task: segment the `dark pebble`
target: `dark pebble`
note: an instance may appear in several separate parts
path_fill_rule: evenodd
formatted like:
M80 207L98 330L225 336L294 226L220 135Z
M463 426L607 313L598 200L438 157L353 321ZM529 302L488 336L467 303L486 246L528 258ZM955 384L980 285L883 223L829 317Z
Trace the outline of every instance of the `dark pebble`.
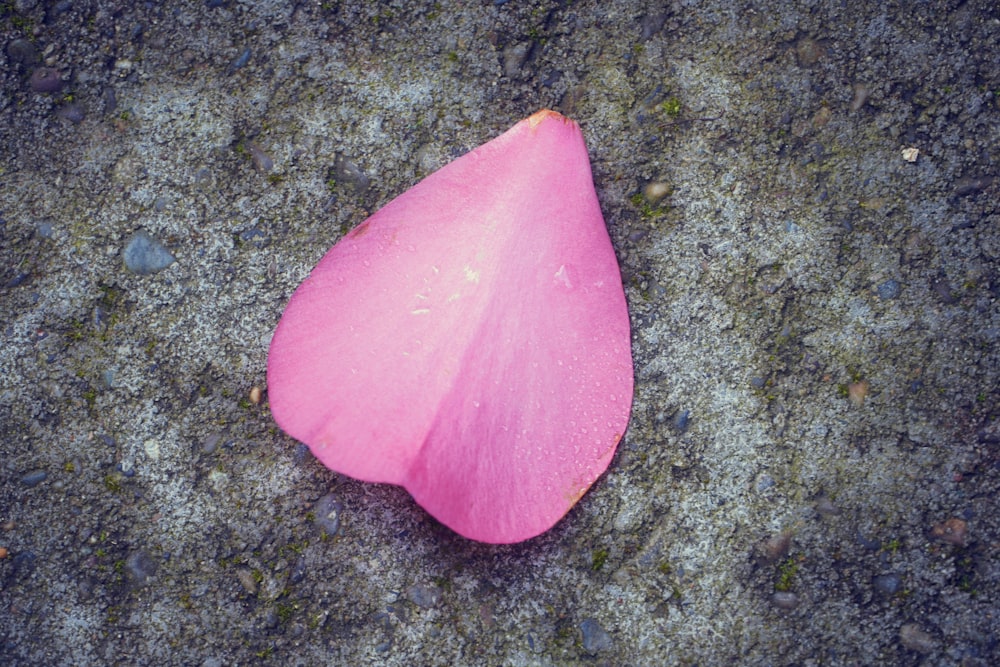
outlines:
M881 548L881 544L880 540L874 538L870 538L859 532L857 534L857 540L860 545L871 551L877 551Z
M610 648L612 644L611 637L603 627L593 618L586 618L580 624L583 648L589 653L595 653Z
M955 182L955 193L960 196L965 196L977 193L991 185L993 181L992 177L987 176L983 177L964 177Z
M243 242L251 241L257 238L266 238L266 235L263 231L256 227L251 227L240 232L239 237Z
M779 609L790 610L795 609L800 603L798 596L794 593L787 591L776 591L771 598L772 604Z
M644 15L640 22L640 27L641 33L639 38L643 41L647 41L658 33L664 25L668 16L667 10Z
M534 44L532 41L524 41L509 46L503 50L503 67L505 76L509 78L513 78L517 76L525 63L526 63L532 52Z
M72 0L60 0L51 8L50 13L52 17L54 17L64 13L71 9L73 4Z
M32 90L36 92L57 92L63 88L63 82L55 69L46 67L39 67L33 71L29 80L29 85Z
M812 39L807 37L800 40L796 45L796 54L799 65L805 67L810 67L818 62L824 55L824 49L819 43Z
M17 287L23 284L30 278L31 274L27 272L19 272L4 284L4 287L9 289Z
M338 532L340 523L340 515L343 509L342 504L334 498L333 494L329 494L319 499L314 506L313 511L315 515L315 521L327 535L332 537Z
M231 64L229 70L232 73L246 66L251 58L252 52L251 48L247 47Z
M908 623L900 627L899 634L900 641L905 648L921 653L932 653L937 647L937 643L933 636L926 632L917 623Z
M758 492L763 492L775 486L777 482L769 475L765 473L759 475L756 481L756 488Z
M750 382L751 386L755 389L763 389L766 384L766 380L762 377L756 376L751 378Z
M434 607L439 602L441 595L441 591L437 586L415 584L406 589L406 595L407 599L418 606L425 609Z
M955 303L955 298L952 293L950 285L947 280L941 279L932 281L931 288L934 293L944 304L949 305Z
M897 298L901 291L900 283L895 280L891 279L882 283L876 288L879 298L883 300L889 300Z
M676 413L673 419L673 426L677 431L684 432L688 428L690 420L690 410L681 410Z
M273 159L256 143L251 141L246 143L246 148L256 169L263 173L268 173L273 169L274 165Z
M124 255L124 261L128 269L134 273L141 275L149 275L160 271L171 265L175 260L174 256L163 245L144 230L140 229L132 235L125 248Z
M217 450L218 446L222 439L222 434L217 432L209 435L202 441L201 450L204 454L212 454Z
M47 473L42 470L35 470L24 475L21 479L21 483L29 487L33 487L44 481L47 477Z
M289 582L292 584L297 584L302 582L305 578L307 571L307 566L304 558L299 558L293 566L289 576Z
M126 559L125 565L128 573L138 585L142 585L146 583L148 579L154 575L158 569L158 565L152 556L145 551L140 549L130 554Z
M835 516L840 515L841 511L828 496L824 495L817 499L815 506L815 508L818 513L825 516Z
M80 123L86 118L82 107L79 104L71 103L64 106L60 107L56 113L58 117L76 124Z
M114 89L110 86L104 88L101 95L102 104L104 113L111 114L117 109L117 97Z
M900 591L902 586L902 580L900 576L894 573L873 576L873 587L880 593L886 595L894 595Z
M22 577L29 576L34 569L36 563L37 557L31 550L18 553L12 560L12 566L15 573Z
M54 229L52 223L47 221L42 221L37 224L36 229L37 233L39 237L48 239L52 238Z
M301 443L297 443L293 451L292 458L295 464L300 465L304 464L309 460L311 452L307 446Z
M345 156L338 154L335 159L334 172L335 180L339 183L343 183L352 187L359 195L364 195L370 185L370 179L357 165Z
M977 436L980 443L1000 443L1000 419L996 419L986 425L978 431Z
M27 39L19 38L11 41L7 48L7 52L10 59L13 63L25 66L29 66L35 64L38 60L38 52L34 45Z

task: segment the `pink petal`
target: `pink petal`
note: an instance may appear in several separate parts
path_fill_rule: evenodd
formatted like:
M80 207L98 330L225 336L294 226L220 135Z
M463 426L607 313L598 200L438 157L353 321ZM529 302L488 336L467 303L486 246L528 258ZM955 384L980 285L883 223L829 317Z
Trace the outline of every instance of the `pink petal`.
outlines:
M268 364L269 400L275 419L288 434L303 441L327 467L359 479L403 485L428 512L461 535L484 542L513 543L538 535L557 523L607 467L628 423L633 387L629 322L618 266L596 198L580 126L554 111L542 110L424 179L350 232L331 249L293 295L272 339Z

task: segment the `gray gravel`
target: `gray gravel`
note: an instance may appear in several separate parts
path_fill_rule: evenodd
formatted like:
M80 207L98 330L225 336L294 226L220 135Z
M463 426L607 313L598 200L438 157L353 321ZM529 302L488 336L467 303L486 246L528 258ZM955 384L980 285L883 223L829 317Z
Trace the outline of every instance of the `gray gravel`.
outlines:
M995 2L587 2L295 3L234 1L127 3L7 2L0 10L0 658L4 665L964 665L1000 664L1000 305L1000 13ZM498 547L466 542L432 520L401 489L360 483L330 472L278 430L268 412L265 370L269 337L291 292L334 241L420 178L544 106L561 110L584 127L604 214L622 267L633 325L636 391L631 425L608 472L554 530L524 544ZM138 233L174 260L152 272L131 264L127 249Z

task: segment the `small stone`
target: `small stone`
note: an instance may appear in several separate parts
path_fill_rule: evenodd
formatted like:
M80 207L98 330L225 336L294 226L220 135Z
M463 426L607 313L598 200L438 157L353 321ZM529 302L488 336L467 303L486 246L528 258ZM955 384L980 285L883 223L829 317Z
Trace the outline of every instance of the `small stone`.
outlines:
M246 143L246 148L256 169L262 173L267 173L271 172L274 166L273 159L264 151L262 147L255 142L250 141Z
M762 493L776 487L776 482L773 477L766 473L760 473L755 480L755 488L758 493Z
M304 558L299 558L292 567L289 577L289 582L292 584L296 584L300 583L305 579L307 572L307 564Z
M242 568L237 571L237 578L244 589L251 595L256 595L257 591L257 582L250 569Z
M937 279L932 281L931 286L931 290L934 295L936 295L941 302L947 305L953 304L956 300L949 282L945 279Z
M336 182L345 184L353 188L358 195L364 195L370 186L370 180L363 170L352 161L342 154L338 154L335 159L335 163L333 171Z
M143 443L144 450L148 458L153 461L158 461L160 458L161 450L159 441L151 438L146 440Z
M873 587L880 593L886 595L894 595L900 591L902 587L902 579L898 574L892 573L874 576L873 579Z
M900 295L901 289L900 283L896 280L890 279L879 285L876 289L879 298L883 300L889 300L897 298Z
M809 67L815 64L824 54L824 49L819 43L810 38L803 38L796 44L796 55L800 66Z
M977 433L978 440L982 443L1000 443L1000 419L996 419L983 427Z
M929 653L935 650L937 643L933 637L925 631L916 623L910 623L902 625L899 632L900 641L905 648L921 653Z
M931 530L931 536L940 541L962 547L964 547L967 539L967 522L957 517L953 517L946 520L933 526Z
M124 250L124 261L127 268L138 275L150 275L165 269L175 262L174 256L158 241L151 236L147 231L140 229L131 236Z
M101 95L101 99L104 113L109 114L114 112L117 107L117 97L113 87L108 86L103 89Z
M292 458L294 463L298 465L305 464L309 459L310 461L311 452L307 446L298 442L293 450Z
M787 591L778 591L772 594L771 600L772 604L779 609L790 610L797 608L800 604L800 600L797 594Z
M126 77L132 70L134 66L133 61L127 58L119 58L114 62L113 69L119 77Z
M863 406L865 399L869 392L869 383L866 381L859 381L848 384L848 397L850 401L854 406L859 408Z
M7 52L10 59L13 63L27 66L32 65L38 61L38 54L37 50L30 40L19 38L11 41L7 48Z
M261 404L262 396L262 392L261 388L257 386L253 386L249 393L249 400L252 404L257 405Z
M791 543L791 534L785 531L771 536L762 541L758 547L761 554L767 562L776 562L786 556L789 551Z
M33 92L48 93L57 92L63 88L63 82L57 70L47 67L39 67L34 70L31 75L29 81L29 86Z
M37 558L36 554L29 550L18 553L13 557L12 562L13 571L17 575L19 579L26 579L34 570Z
M338 532L340 523L339 518L343 508L342 504L336 500L331 493L319 499L314 506L313 511L315 515L315 522L330 537L334 536Z
M157 572L158 564L152 556L145 551L140 549L131 553L126 559L125 564L128 573L136 584L143 585Z
M582 636L582 643L585 651L592 654L610 648L612 644L612 639L605 629L594 618L585 618L580 624L580 628Z
M229 72L232 73L241 69L248 64L252 54L252 49L248 46L240 54L230 65Z
M201 443L201 449L204 454L211 454L216 451L217 448L222 439L222 433L216 432L208 435Z
M641 35L641 41L647 41L660 31L665 23L669 15L667 10L644 15L640 21Z
M52 239L54 232L54 228L51 222L47 221L40 221L36 227L36 231L39 237L47 239Z
M71 103L59 108L56 113L58 117L76 124L78 124L85 119L85 114L82 107L76 103Z
M977 193L991 185L994 179L988 176L981 177L961 177L955 184L955 194L961 196L965 196Z
M674 416L672 424L677 431L682 433L687 430L690 422L690 410L679 410Z
M509 46L505 48L503 53L504 67L504 75L508 78L513 78L517 76L523 66L527 61L531 54L533 46L533 42L529 41L524 41Z
M407 588L406 593L407 599L419 607L427 609L436 606L440 599L441 595L441 591L437 586L416 584Z
M919 156L919 149L912 147L909 147L902 149L901 153L903 158L906 162L913 163L917 161Z
M840 514L840 508L836 506L830 498L824 494L817 499L815 506L816 511L820 514L826 516L835 516Z
M870 90L868 86L862 83L856 83L853 87L853 97L850 106L850 110L853 112L860 110L866 103L870 95Z
M36 470L28 473L21 477L21 483L29 487L33 487L44 481L47 477L47 473L42 470Z
M646 199L651 206L656 206L666 197L672 193L672 189L669 183L663 182L651 182L644 187L643 194Z

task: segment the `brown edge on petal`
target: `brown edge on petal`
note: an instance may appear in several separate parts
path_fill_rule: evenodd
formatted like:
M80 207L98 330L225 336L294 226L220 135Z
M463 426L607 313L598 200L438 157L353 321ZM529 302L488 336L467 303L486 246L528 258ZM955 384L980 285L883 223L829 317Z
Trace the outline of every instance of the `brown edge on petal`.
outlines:
M572 120L555 111L548 109L543 109L536 112L527 118L525 120L533 130L536 127L549 117L568 123L575 123Z
M345 235L345 238L357 238L364 235L368 230L368 226L370 222L371 218L368 218L351 230Z

